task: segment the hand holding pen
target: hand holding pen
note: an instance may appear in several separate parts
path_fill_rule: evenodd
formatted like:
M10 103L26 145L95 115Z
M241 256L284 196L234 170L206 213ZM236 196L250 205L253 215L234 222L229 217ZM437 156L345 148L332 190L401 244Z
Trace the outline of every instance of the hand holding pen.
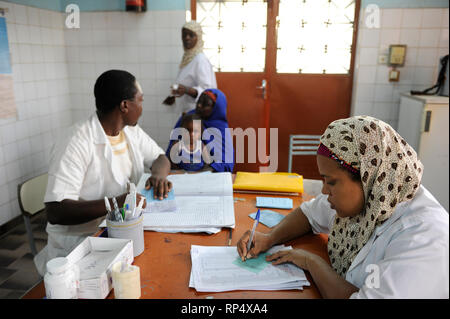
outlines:
M250 250L252 243L256 228L259 222L260 214L260 209L258 209L253 226L252 230L251 231L249 241L247 243L247 252L250 251Z
M269 234L261 233L255 230L253 233L253 238L250 238L253 231L249 230L243 234L243 235L239 240L237 244L237 250L243 262L244 260L257 257L261 252L265 252L273 246ZM254 227L256 230L255 224L258 225L255 219Z

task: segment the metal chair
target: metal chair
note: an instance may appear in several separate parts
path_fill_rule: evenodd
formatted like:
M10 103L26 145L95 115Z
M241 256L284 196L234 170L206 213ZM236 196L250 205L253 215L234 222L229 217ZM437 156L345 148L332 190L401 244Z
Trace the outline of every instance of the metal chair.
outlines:
M289 153L288 172L291 172L292 168L292 157L295 155L317 155L317 149L320 143L320 139L321 135L290 135L289 149Z
M30 179L18 185L18 198L19 206L23 216L28 238L31 251L34 256L36 256L37 252L30 222L30 218L43 211L45 207L44 202L44 198L46 190L48 178L48 174L46 173Z

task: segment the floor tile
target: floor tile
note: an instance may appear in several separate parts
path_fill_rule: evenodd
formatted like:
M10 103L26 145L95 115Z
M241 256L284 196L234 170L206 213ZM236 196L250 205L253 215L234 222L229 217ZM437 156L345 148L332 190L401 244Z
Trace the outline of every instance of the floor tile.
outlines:
M26 292L27 291L18 290L0 289L0 299L18 299L22 297Z
M18 225L0 238L0 299L19 299L30 289L42 280L35 267L24 224L23 223ZM40 214L31 219L31 223L36 246L38 253L47 243L47 234L45 230L47 222L45 214Z
M0 289L5 289L18 290L27 291L30 287L34 286L37 282L41 281L41 277L34 266L33 268L16 270L16 272L0 285Z
M22 246L24 242L23 238L20 237L22 236L8 235L7 235L0 240L0 249L11 250L16 250L21 246Z
M1 284L7 280L16 273L18 272L18 270L5 268L4 267L0 267L0 284Z

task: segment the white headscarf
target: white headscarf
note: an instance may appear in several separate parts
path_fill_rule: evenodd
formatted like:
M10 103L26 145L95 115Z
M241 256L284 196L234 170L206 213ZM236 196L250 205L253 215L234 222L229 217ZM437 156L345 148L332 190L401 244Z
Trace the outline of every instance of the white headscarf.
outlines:
M191 21L186 23L181 27L189 30L193 32L197 35L197 42L195 46L191 49L187 49L183 47L184 49L184 54L182 60L180 64L180 68L182 68L191 62L195 57L198 53L203 52L203 48L204 42L203 44L202 36L203 32L202 31L201 25L194 20Z

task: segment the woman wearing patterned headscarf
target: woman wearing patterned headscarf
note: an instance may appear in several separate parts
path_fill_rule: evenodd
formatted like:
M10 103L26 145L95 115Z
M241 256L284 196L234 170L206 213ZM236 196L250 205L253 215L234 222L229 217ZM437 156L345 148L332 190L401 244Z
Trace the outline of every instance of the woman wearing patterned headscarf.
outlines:
M184 52L176 82L177 87L172 90L172 95L166 98L163 103L171 106L175 101L175 97L178 97L177 107L179 111L184 113L196 108L195 104L203 90L207 88L217 88L217 84L214 71L211 64L206 56L203 52L203 48L202 29L200 24L195 21L190 21L183 25L182 30L182 39Z
M332 122L322 135L317 154L317 165L324 182L321 195L303 204L292 212L268 234L255 233L252 247L247 253L248 231L238 242L238 251L243 260L254 257L274 245L302 235L310 231L329 234L328 241L329 262L316 255L300 249L278 252L266 258L274 264L289 262L309 271L322 296L328 298L449 298L449 215L421 183L424 168L416 153L397 132L384 122L368 116L357 116Z

